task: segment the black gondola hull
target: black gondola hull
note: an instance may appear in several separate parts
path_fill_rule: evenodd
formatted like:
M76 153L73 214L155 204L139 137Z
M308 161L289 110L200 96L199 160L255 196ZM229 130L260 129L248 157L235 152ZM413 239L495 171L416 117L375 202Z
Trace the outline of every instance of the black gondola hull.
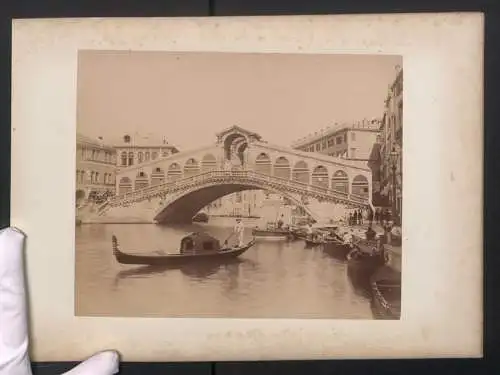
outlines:
M116 238L113 238L113 254L117 262L121 264L134 265L165 266L183 266L191 264L208 263L219 263L234 259L244 253L256 243L254 239L242 247L233 247L223 248L217 251L183 254L170 254L160 255L152 254L148 255L136 254L132 254L121 251L118 247Z

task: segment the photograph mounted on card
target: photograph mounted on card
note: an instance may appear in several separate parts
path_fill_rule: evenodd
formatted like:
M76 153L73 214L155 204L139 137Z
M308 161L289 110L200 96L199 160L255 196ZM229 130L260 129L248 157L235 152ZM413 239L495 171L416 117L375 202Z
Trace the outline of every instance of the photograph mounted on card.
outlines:
M482 200L479 194L482 187L482 17L477 14L408 15L159 19L102 19L16 20L13 25L12 224L28 233L27 262L32 328L32 354L35 360L75 360L103 347L118 349L128 361L192 361L282 359L481 356ZM472 150L465 159L461 152L461 139L468 139Z

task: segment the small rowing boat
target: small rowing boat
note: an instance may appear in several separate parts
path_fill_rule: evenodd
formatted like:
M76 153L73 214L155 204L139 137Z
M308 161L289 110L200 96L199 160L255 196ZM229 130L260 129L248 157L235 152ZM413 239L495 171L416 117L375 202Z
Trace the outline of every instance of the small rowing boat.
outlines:
M266 239L270 239L285 240L293 238L292 234L289 228L276 225L273 223L268 223L266 228L262 228L256 227L252 230L252 235L259 238Z
M252 230L252 235L255 237L263 238L268 239L283 239L283 240L291 238L292 236L289 230L269 229L262 229L256 228Z
M194 263L219 262L225 262L241 255L254 245L255 240L253 239L242 247L221 246L219 240L203 232L195 232L184 237L181 241L180 253L173 253L169 254L162 251L147 253L130 253L120 250L117 238L114 234L112 237L112 242L113 254L118 263L125 264L163 266L181 266Z

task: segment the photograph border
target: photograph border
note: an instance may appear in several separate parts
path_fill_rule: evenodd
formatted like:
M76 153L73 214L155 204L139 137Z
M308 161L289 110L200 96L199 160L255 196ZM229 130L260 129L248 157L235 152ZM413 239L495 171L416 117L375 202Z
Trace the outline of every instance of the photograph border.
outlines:
M496 182L496 164L491 157L491 150L495 150L499 135L498 128L493 125L493 120L500 118L500 111L496 103L499 76L495 74L495 68L498 68L499 54L495 47L500 39L499 27L494 26L500 23L499 12L494 15L491 8L487 13L486 32L486 50L485 71L489 84L485 87L486 93L485 130L485 166L489 182L485 187L488 209L485 217L486 221L485 253L487 262L485 278L486 313L485 348L487 356L486 360L468 359L452 359L408 361L402 360L383 361L373 360L352 361L338 360L307 361L289 362L285 361L222 363L206 363L207 373L235 374L253 373L257 369L262 373L274 373L278 370L293 374L314 371L329 373L334 370L347 373L363 372L369 369L409 371L411 373L420 373L424 371L434 371L451 370L460 373L491 373L492 368L498 368L497 353L499 345L495 345L499 327L497 313L494 283L498 284L499 276L495 271L500 264L498 255L489 236L494 222L498 222L498 205L492 195L498 190L494 186ZM287 2L286 8L282 4L274 6L275 1L252 2L253 9L245 8L245 5L224 4L216 8L213 0L210 4L211 14L238 16L257 13L264 14L281 14L326 13L331 14L372 12L383 13L398 13L386 2L374 4L370 7L359 2L338 2L334 4L330 2L313 1L305 3L294 1ZM21 11L12 5L4 18L9 25L12 17L60 17L93 15L104 16L109 14L96 7L89 11L87 1L74 2L75 10L70 12L62 6L43 9L39 8L36 0ZM176 369L172 369L171 364L161 363L130 363L123 363L121 374L149 373L153 374L167 372L175 374L194 373L191 363L175 364ZM0 170L3 182L10 180L10 111L2 111L0 145L4 154L2 166ZM2 46L4 51L2 61L4 89L1 96L6 108L10 108L10 33L5 33ZM34 374L55 374L72 366L74 362L49 362L41 363L33 362ZM10 184L0 184L2 228L10 224L9 204L10 200ZM420 11L450 11L449 7L433 2L424 6L421 1L411 1L404 4L403 8L405 12ZM114 16L136 16L138 12L133 6L120 6L111 11ZM484 8L475 1L463 1L461 6L452 10L480 11ZM162 12L162 6L149 6L149 13L156 15ZM201 15L184 10L182 16L194 16Z

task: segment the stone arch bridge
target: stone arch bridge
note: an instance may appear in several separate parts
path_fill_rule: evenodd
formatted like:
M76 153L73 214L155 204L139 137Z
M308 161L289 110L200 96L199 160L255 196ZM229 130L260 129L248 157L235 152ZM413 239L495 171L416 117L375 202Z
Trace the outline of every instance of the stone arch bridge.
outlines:
M116 187L117 195L106 202L97 210L100 216L118 217L129 216L139 217L143 220L160 223L189 222L198 211L216 199L235 192L246 190L262 189L281 194L296 204L304 208L307 213L317 220L321 220L323 216L311 201L330 204L330 207L353 208L366 208L371 206L371 171L365 163L352 161L314 153L308 153L285 147L270 144L262 140L258 134L234 126L217 134L217 140L214 144L195 150L185 151L152 161L118 169L116 177Z

